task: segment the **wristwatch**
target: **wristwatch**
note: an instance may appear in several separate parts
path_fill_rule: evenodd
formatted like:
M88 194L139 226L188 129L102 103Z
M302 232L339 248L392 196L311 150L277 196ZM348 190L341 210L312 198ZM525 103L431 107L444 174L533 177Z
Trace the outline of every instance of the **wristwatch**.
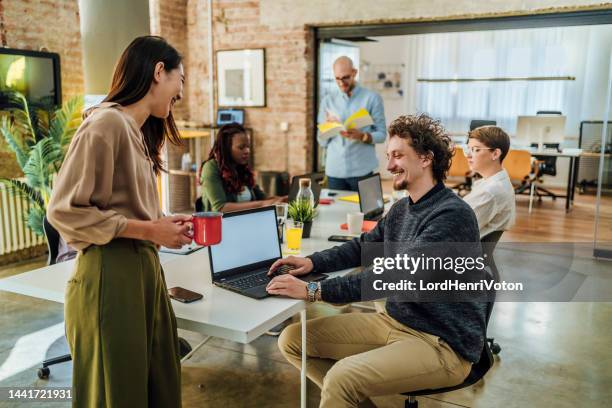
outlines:
M361 140L362 142L363 143L368 144L369 142L369 133L365 132L364 132Z
M307 289L308 301L312 303L316 301L316 294L319 289L319 284L316 282L309 282L307 285Z

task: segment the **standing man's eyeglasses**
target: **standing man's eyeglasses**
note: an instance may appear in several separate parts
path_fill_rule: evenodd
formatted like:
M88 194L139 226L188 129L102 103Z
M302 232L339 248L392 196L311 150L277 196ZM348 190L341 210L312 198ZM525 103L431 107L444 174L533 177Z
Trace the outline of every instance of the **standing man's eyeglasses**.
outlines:
M342 77L335 77L335 80L338 82L349 82L352 77L352 75L346 75Z

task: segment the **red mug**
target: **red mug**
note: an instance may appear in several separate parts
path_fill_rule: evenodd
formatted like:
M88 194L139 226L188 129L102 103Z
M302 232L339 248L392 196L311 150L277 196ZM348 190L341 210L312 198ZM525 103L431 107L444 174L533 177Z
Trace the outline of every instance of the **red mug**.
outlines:
M221 242L222 236L222 213L218 212L200 212L192 214L193 232L193 238L198 245L207 246L215 245Z

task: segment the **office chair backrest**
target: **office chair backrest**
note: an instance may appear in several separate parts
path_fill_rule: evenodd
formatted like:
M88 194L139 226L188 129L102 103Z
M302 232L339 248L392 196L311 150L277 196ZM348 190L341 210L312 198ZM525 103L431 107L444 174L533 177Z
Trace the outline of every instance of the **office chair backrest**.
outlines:
M454 153L448 173L449 176L455 176L464 177L470 172L470 168L462 147L455 146Z
M540 155L535 154L534 156L539 162L539 175L545 175L556 176L556 166L557 158L556 156ZM559 151L560 143L543 143L543 147L546 149L554 149ZM538 148L538 143L531 143L531 147Z
M520 150L510 149L502 164L508 173L510 179L522 181L531 174L531 152L524 150Z
M482 126L495 126L497 121L491 120L473 119L470 123L470 131Z
M47 265L52 265L56 263L57 258L59 250L60 235L57 231L48 221L46 215L43 219L43 228L47 242L48 250L49 254L48 256Z

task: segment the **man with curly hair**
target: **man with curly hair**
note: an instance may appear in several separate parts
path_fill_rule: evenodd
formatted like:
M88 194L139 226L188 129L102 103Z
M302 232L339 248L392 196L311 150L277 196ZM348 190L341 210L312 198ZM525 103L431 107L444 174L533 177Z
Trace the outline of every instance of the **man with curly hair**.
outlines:
M321 407L355 407L374 396L387 395L423 389L434 389L460 384L469 374L472 364L478 361L485 340L486 322L486 304L478 301L452 302L447 301L419 302L388 298L383 311L378 313L350 313L309 320L307 328L308 377L321 388ZM372 231L342 245L303 258L291 257L279 260L271 268L271 273L281 265L288 264L295 268L291 273L275 277L268 286L268 293L312 301L318 300L337 304L376 299L365 289L373 272L369 267L359 274L326 280L316 285L309 285L295 277L315 271L328 272L359 266L365 244L374 242L419 244L430 243L479 243L478 225L474 213L466 203L443 184L452 158L452 148L450 138L440 123L425 115L399 117L389 126L388 161L387 169L393 174L394 189L407 189L409 196L397 202ZM280 350L290 363L299 368L301 364L301 333L299 323L286 327L279 339Z

